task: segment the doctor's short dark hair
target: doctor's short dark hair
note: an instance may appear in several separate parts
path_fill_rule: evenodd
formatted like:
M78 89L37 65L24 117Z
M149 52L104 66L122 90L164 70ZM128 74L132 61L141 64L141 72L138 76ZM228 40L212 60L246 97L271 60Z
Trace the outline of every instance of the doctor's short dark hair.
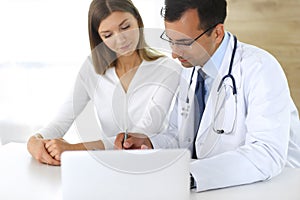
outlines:
M190 9L197 9L199 18L201 23L198 28L201 29L205 30L219 23L224 23L227 15L227 4L226 0L165 0L165 5L161 10L161 14L165 21L169 22L173 22L179 20L186 11Z

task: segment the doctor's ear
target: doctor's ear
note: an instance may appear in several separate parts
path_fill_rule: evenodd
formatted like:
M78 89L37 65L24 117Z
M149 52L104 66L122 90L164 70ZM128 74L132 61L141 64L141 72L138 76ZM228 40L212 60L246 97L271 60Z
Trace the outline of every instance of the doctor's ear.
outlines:
M224 25L225 24L218 24L215 28L215 29L212 34L215 34L213 35L217 43L221 43L225 34Z

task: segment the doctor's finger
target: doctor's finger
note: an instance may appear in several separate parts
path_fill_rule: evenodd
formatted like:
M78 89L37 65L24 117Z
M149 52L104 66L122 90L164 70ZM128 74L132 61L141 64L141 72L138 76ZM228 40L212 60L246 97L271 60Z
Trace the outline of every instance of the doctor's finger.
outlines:
M141 149L144 150L150 149L148 146L143 144L142 146L141 144Z
M121 150L123 147L124 133L119 133L116 137L114 144L114 149Z
M136 134L136 136L135 137L131 137L124 143L124 147L134 149L153 149L153 147L151 141L148 136L147 136L143 134ZM128 147L126 143L128 142L130 147Z
M136 148L139 149L141 148L142 140L143 140L142 138L134 137L129 137L125 142L124 140L123 147L123 148L128 149L132 149Z

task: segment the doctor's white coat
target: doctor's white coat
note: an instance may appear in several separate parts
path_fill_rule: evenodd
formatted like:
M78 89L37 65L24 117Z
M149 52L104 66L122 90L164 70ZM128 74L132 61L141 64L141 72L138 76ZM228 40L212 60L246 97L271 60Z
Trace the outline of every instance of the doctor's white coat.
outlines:
M212 130L213 124L217 93L217 88L222 77L228 73L229 64L234 44L233 37L230 34L230 41L217 78L215 80L208 98L202 120L198 132L195 144L198 159L191 162L191 172L197 183L197 191L240 185L269 179L279 174L285 166L300 167L300 124L297 110L291 98L287 81L284 73L278 61L266 51L250 45L238 42L232 72L236 82L237 90L237 116L234 131L230 134L218 134ZM188 89L192 69L183 69L180 90L170 121L168 131L151 138L154 148L191 148L193 141L194 133L194 96L191 100L189 112L182 115L182 108L185 108L185 101L188 94L191 98L195 93L192 89ZM226 104L226 115L232 114L234 104ZM224 127L228 126L225 120Z

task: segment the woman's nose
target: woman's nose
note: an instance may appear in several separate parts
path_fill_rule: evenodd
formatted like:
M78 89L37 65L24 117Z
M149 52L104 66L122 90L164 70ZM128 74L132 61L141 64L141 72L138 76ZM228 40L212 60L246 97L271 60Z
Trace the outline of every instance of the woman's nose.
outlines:
M117 44L123 44L126 40L126 35L123 33L119 33L118 35L117 33L115 40Z

